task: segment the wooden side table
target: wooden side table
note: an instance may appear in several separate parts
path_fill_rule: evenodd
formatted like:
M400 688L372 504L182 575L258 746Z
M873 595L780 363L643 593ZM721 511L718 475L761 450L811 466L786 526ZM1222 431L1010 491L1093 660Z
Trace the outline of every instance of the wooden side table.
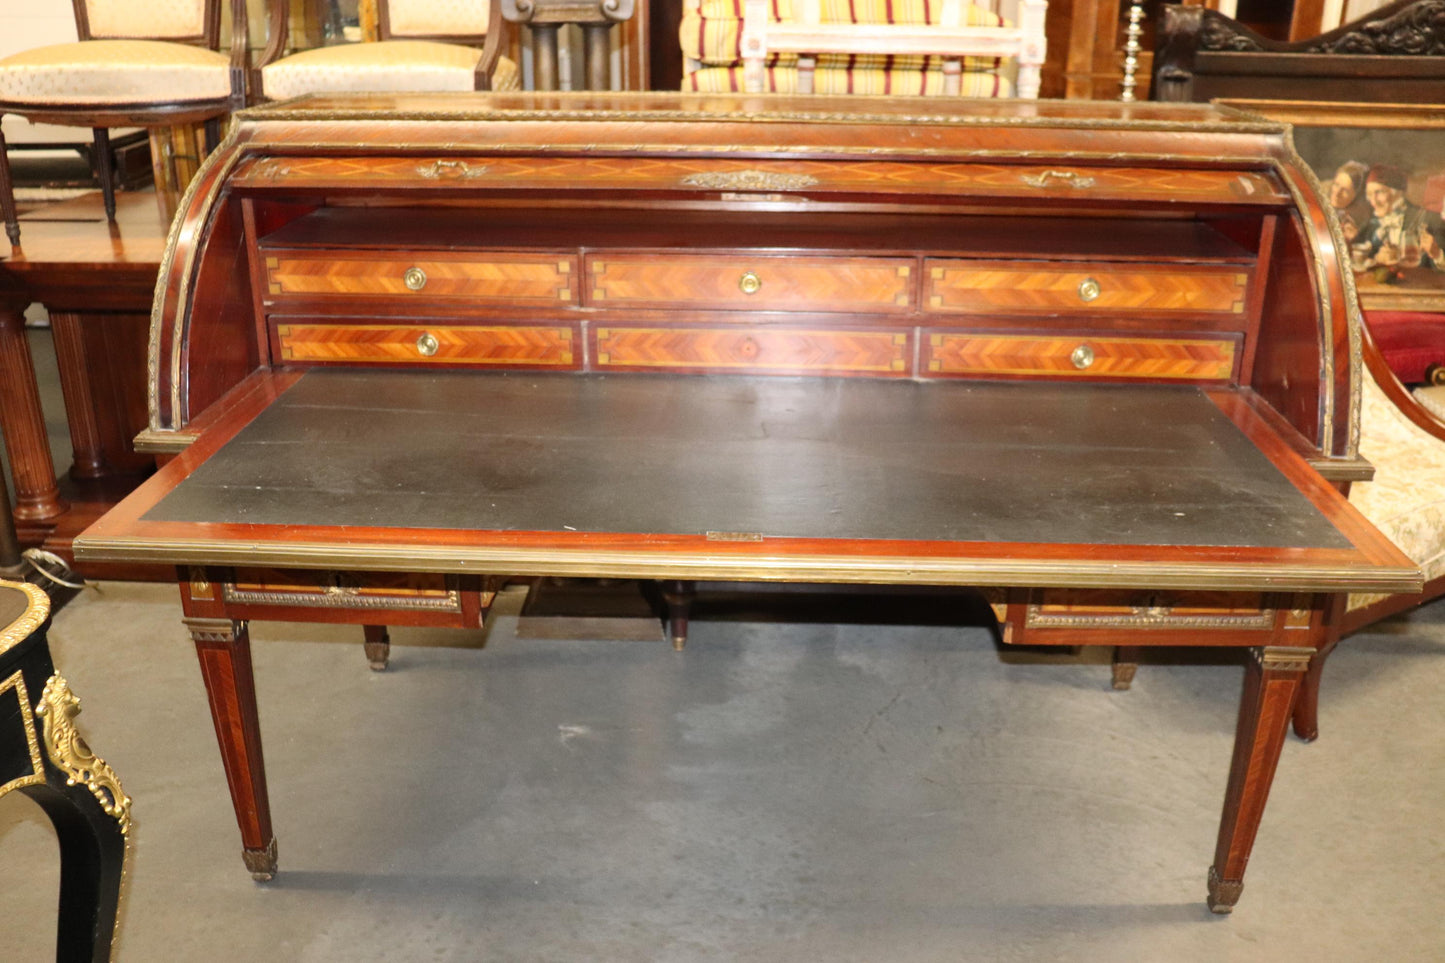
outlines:
M24 583L0 580L0 796L18 789L39 804L56 828L62 860L56 959L63 961L109 961L126 854L131 804L110 767L91 752L73 724L81 704L52 663L46 636L50 609L48 596L38 587Z

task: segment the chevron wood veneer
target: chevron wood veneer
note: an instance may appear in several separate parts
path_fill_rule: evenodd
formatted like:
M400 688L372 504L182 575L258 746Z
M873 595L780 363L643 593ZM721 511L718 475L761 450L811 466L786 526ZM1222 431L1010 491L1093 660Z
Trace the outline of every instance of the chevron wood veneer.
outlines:
M1201 268L1185 266L1117 265L1080 265L1077 269L982 262L929 260L926 268L924 303L928 309L938 311L996 312L1036 314L1042 312L1094 312L1114 310L1242 314L1249 273L1235 268ZM1080 293L1091 281L1093 297Z
M544 305L568 304L576 301L574 258L569 254L519 254L491 253L461 257L429 252L407 260L390 257L366 258L350 254L340 258L329 252L307 252L269 255L264 262L268 295L274 296L295 295L394 295L418 298L453 298ZM420 271L420 283L407 284L409 271Z
M598 368L623 367L807 372L814 374L866 374L876 376L906 376L911 351L909 334L894 331L712 328L641 328L609 326L597 329L595 358Z
M746 257L680 256L671 254L664 258L648 255L592 257L587 260L587 301L594 305L656 306L701 306L733 310L804 309L811 311L902 311L913 305L913 258L787 257Z
M275 330L281 359L292 362L327 363L379 363L509 365L576 367L574 331L570 326L418 326L347 324L279 324ZM421 340L428 335L436 341L430 354Z
M949 375L1032 375L1156 379L1227 382L1233 375L1236 351L1233 339L1173 339L1097 337L1054 337L951 333L931 333L926 340L924 367L927 373ZM1080 358L1079 348L1087 348L1087 354Z

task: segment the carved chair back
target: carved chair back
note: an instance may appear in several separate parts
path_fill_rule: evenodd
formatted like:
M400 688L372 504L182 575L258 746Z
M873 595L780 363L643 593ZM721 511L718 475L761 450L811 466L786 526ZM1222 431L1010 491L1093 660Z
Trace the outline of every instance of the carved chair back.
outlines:
M83 41L99 39L137 39L170 41L219 49L221 0L72 0L78 38ZM245 0L234 0L243 5Z

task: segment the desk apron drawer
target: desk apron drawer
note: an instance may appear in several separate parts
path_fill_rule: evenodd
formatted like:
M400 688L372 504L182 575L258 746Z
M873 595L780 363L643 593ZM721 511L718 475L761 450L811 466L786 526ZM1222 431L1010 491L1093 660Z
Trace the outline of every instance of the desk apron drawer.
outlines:
M704 255L644 254L607 255L598 254L587 257L586 301L590 306L660 307L685 307L730 310L802 310L810 312L905 312L914 305L914 262L912 258L852 257L749 257L732 254Z
M1249 271L1241 266L1081 264L1071 265L931 259L925 262L923 305L928 311L1000 314L1139 312L1203 315L1243 315Z
M289 297L390 296L420 300L464 298L474 302L529 306L573 305L577 302L575 259L573 254L457 254L430 252L401 256L394 253L367 254L354 252L309 251L301 252L263 252L266 299L275 300Z
M495 579L427 573L348 572L275 568L196 568L185 569L180 591L187 616L224 617L240 619L477 628L495 598Z
M1229 383L1235 375L1238 340L1228 336L1213 338L1121 338L1117 337L1009 335L931 331L925 333L922 366L928 375L957 376L1012 376L1062 378L1137 379Z
M1276 630L1307 632L1310 627L1310 610L1294 607L1307 601L1287 594L1241 592L1063 589L989 590L985 593L1008 643L1031 645L1068 645L1107 642L1124 646L1136 644L1235 644L1269 638Z
M273 325L273 356L282 362L296 364L420 364L513 367L574 368L580 367L577 330L571 325L527 325L490 326L373 324L354 322L281 321Z

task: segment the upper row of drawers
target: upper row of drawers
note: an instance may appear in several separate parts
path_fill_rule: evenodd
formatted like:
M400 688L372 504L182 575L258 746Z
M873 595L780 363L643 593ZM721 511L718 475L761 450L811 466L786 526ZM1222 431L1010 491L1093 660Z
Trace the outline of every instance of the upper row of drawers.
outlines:
M915 311L1014 313L1115 310L1173 313L1241 315L1250 273L1241 264L1003 261L949 258L822 255L810 256L633 252L481 253L427 252L403 257L390 252L271 251L264 255L265 299L274 302L320 298L389 296L440 301L464 299L473 304L518 307L609 307L905 313Z

